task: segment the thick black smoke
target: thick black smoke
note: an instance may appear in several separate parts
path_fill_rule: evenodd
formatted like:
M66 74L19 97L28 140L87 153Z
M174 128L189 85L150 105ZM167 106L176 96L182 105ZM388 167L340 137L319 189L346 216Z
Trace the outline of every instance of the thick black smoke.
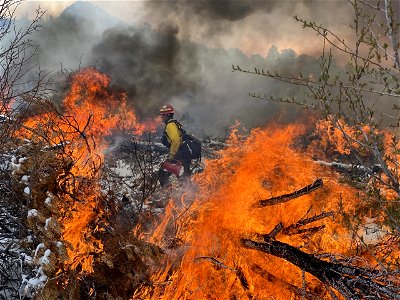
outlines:
M322 23L326 26L336 25L343 25L351 19L351 7L347 1L327 0L208 0L188 1L150 0L145 2L147 10L147 17L152 23L156 23L160 20L167 20L175 22L180 26L182 35L191 38L195 37L205 39L219 38L227 32L245 36L250 35L274 40L294 38L299 35L305 35L300 25L293 31L293 16L296 15ZM246 32L244 28L251 28L252 32ZM279 35L287 35L282 37Z
M141 116L145 117L148 112L155 113L162 103L169 102L174 98L186 92L196 90L196 71L198 67L198 62L196 58L196 48L189 43L183 43L176 38L178 32L176 27L166 24L161 31L154 31L147 27L141 29L130 27L116 27L106 30L99 42L94 45L91 54L92 62L101 71L111 75L114 82L127 92L129 99Z
M271 12L276 5L279 4L279 1L251 0L203 0L199 1L150 1L147 3L148 7L152 12L163 11L174 12L180 15L187 15L189 23L190 21L190 16L196 15L206 20L212 20L216 21L221 20L236 21L244 18L258 11ZM291 4L288 8L293 7Z
M302 94L302 90L295 86L290 86L261 77L232 71L232 65L239 65L243 68L265 68L292 74L302 73L312 75L318 74L318 59L305 55L298 56L293 50L280 51L273 46L266 57L259 55L247 56L237 49L211 48L178 37L180 28L178 23L166 22L155 28L148 26L133 26L122 22L111 17L94 5L87 3L76 3L57 18L48 20L44 25L46 29L39 33L36 37L39 48L41 66L49 70L57 70L61 66L72 71L90 65L111 76L114 86L127 92L129 103L139 114L142 119L151 118L157 115L158 108L163 104L170 103L177 109L177 118L182 118L186 126L201 135L221 136L238 120L247 128L264 125L272 120L284 117L287 121L297 114L293 106L288 111L284 106L265 101L258 101L249 97L248 92L254 92L267 95L294 96ZM243 11L249 13L254 9L253 5L262 5L255 2ZM237 3L230 9L239 10L241 4ZM231 11L232 19L240 17ZM215 11L223 10L212 4ZM197 1L189 1L195 6Z

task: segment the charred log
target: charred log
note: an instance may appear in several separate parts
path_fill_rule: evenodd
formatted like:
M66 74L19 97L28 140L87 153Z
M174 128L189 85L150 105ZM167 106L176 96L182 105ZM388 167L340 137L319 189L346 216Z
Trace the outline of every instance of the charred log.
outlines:
M317 179L315 182L301 189L291 193L275 197L269 198L270 199L259 200L257 207L261 207L270 206L278 204L287 202L291 200L310 193L319 188L323 186L323 182L322 179Z
M321 226L312 227L303 229L298 229L288 232L287 232L284 234L291 236L289 235L293 235L310 234L311 235L316 233L322 230L326 227L325 225L321 225Z
M275 239L275 238L284 228L282 223L279 223L274 227L270 233L261 236L265 240Z
M259 242L248 239L242 239L241 242L244 247L267 253L286 260L316 277L325 284L327 284L336 290L347 299L361 299L367 297L370 299L400 299L399 289L394 287L389 287L373 279L373 272L365 269L321 260L312 255L306 253L288 244L271 239L264 242Z
M329 212L325 212L315 216L298 221L298 222L283 229L282 232L283 233L287 235L291 235L300 234L309 231L318 231L324 228L324 225L319 226L311 228L303 229L301 229L301 227L317 221L334 215L333 211Z
M287 227L283 227L282 223L277 224L269 233L265 234L259 235L260 238L266 241L270 241L268 240L273 239L280 233L287 235L293 235L307 233L313 234L325 228L325 225L316 226L308 228L301 228L301 227L322 219L329 217L334 215L334 212L330 211L332 212L327 212L308 218L298 221L298 222Z

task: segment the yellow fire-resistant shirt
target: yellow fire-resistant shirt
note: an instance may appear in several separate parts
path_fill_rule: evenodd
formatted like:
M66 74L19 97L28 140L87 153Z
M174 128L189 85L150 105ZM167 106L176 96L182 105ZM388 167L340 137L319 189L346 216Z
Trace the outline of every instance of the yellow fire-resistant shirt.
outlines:
M182 135L180 130L175 122L170 122L166 125L165 130L167 139L170 144L169 155L169 159L173 159L176 154L177 153L182 142Z

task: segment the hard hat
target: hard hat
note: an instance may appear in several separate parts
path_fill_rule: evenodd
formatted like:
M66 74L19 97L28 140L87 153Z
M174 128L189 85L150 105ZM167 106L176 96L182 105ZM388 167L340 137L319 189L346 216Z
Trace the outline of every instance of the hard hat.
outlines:
M160 115L173 114L175 113L174 109L171 105L167 104L165 105L163 105L160 109Z
M165 171L170 172L177 176L181 176L183 174L184 170L184 169L181 162L177 160L167 160L161 164L161 168Z

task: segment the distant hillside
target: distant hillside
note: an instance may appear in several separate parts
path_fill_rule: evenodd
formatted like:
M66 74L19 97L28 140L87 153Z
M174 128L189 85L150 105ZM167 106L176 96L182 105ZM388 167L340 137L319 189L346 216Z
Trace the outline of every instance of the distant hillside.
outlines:
M96 29L103 31L108 28L123 23L120 19L110 15L98 6L90 2L78 1L73 4L65 9L58 18L60 19L72 17L79 17L79 20L84 23L96 25Z

